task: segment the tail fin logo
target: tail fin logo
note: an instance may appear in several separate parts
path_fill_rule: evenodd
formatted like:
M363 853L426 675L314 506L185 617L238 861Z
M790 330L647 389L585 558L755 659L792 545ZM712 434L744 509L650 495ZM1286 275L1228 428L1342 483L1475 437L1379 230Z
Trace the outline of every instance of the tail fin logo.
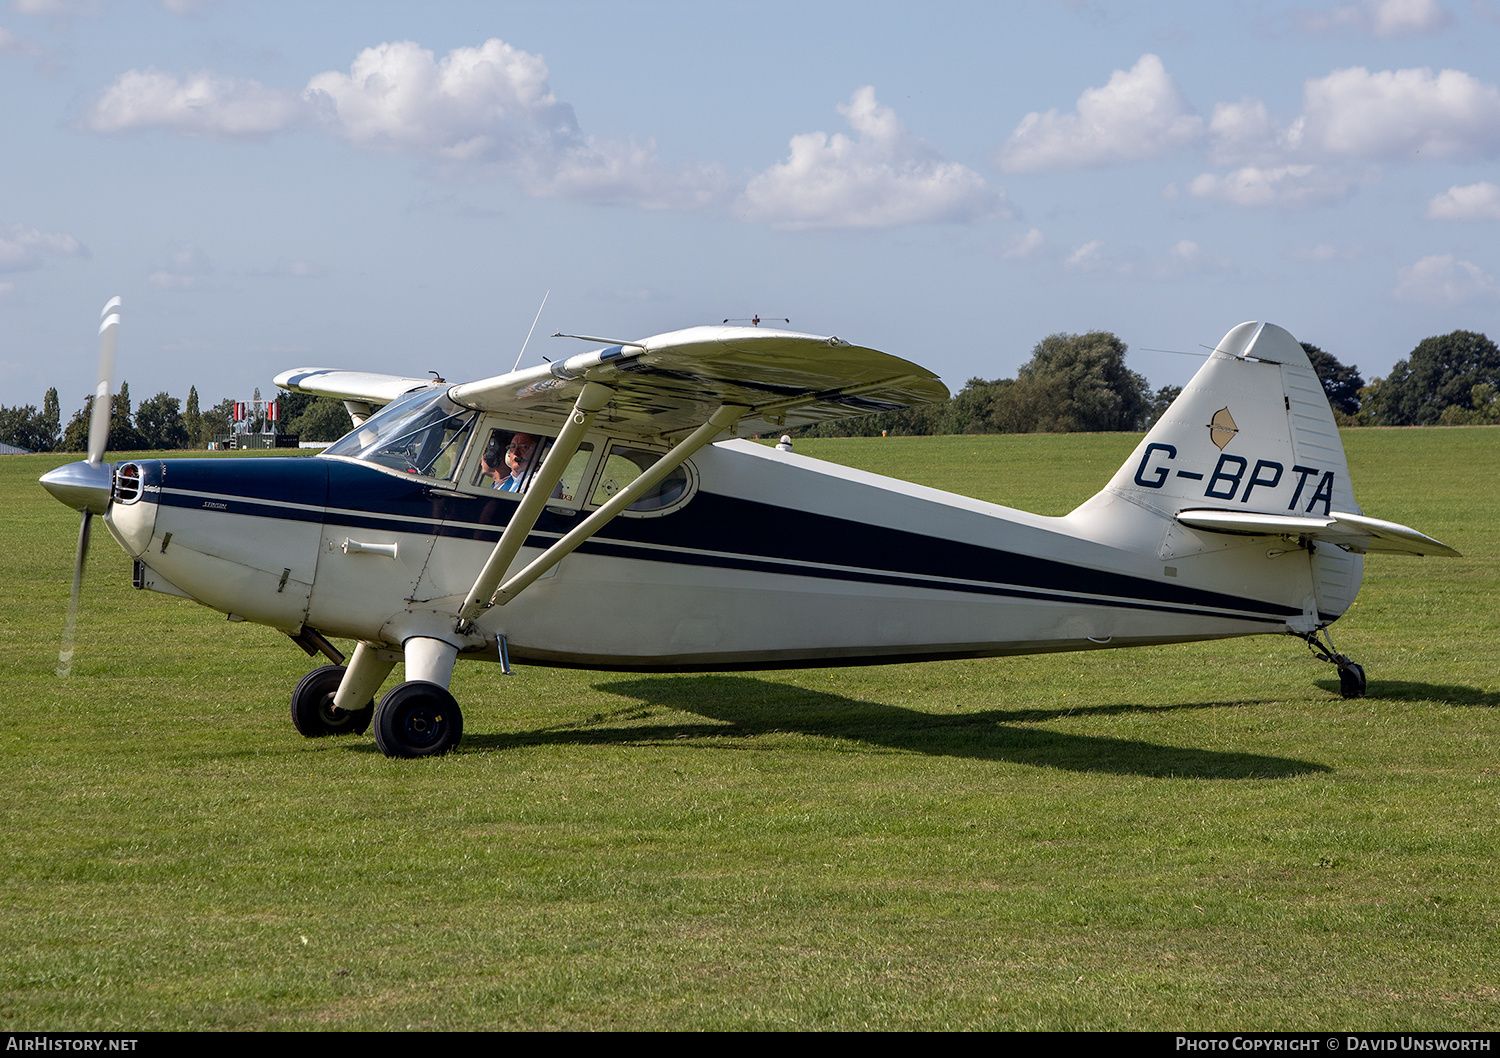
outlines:
M1215 412L1208 426L1211 440L1221 452L1238 432L1238 428L1227 406Z

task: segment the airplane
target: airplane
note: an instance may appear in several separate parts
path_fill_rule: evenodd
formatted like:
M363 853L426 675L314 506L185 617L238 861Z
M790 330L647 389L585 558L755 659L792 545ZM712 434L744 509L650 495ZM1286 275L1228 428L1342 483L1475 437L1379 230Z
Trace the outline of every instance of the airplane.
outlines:
M745 439L822 421L943 400L949 391L932 372L894 356L835 338L757 326L699 326L627 342L580 336L598 349L469 383L309 367L278 374L278 387L343 400L354 429L315 458L103 460L119 299L106 306L88 459L47 473L40 483L83 516L60 675L71 657L82 566L95 513L133 561L133 584L283 631L309 655L328 659L295 685L289 711L302 736L374 732L388 757L438 756L460 744L464 718L448 686L458 660L645 672L687 672L878 664L1178 643L1257 634L1291 634L1337 668L1345 697L1366 692L1364 668L1334 650L1326 629L1353 604L1367 552L1454 556L1458 552L1412 528L1365 515L1356 503L1339 434L1318 378L1296 339L1272 323L1245 322L1226 333L1189 384L1100 492L1063 517L1046 517L844 467ZM406 677L375 701L397 663ZM347 658L330 640L355 642Z

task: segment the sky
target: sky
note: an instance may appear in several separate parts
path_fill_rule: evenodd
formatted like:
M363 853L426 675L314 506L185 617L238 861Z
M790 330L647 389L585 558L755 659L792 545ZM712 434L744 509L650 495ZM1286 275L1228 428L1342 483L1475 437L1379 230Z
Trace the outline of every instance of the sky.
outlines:
M462 380L509 371L546 297L523 367L588 349L554 331L628 339L752 314L907 357L939 373L955 392L970 378L1011 377L1045 335L1108 329L1128 343L1127 363L1156 387L1186 383L1206 349L1242 320L1270 320L1376 378L1425 338L1457 329L1500 332L1500 0L1319 0L1223 3L1027 2L626 2L283 3L278 0L0 0L0 404L36 404L56 385L65 418L94 387L98 310L115 294L125 299L117 371L137 402L158 392L244 400L288 367L331 366Z

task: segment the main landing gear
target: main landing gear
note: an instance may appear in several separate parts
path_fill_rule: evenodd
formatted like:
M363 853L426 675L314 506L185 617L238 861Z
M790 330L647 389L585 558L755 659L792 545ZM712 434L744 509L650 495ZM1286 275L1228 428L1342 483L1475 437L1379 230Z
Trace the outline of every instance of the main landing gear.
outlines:
M377 745L388 757L409 758L441 755L456 747L462 737L463 721L460 708L448 688L458 647L440 640L414 636L403 643L403 655L365 642L357 646L347 665L327 665L311 671L298 684L291 698L291 716L298 731L306 737L365 732L373 720ZM387 691L377 706L373 699L397 660L404 655L408 680Z
M1362 666L1354 662L1346 656L1336 652L1325 628L1313 633L1294 633L1306 642L1310 650L1321 660L1334 664L1338 669L1340 680L1340 693L1345 698L1361 698L1365 696L1367 687L1366 675ZM1319 631L1323 638L1319 640Z

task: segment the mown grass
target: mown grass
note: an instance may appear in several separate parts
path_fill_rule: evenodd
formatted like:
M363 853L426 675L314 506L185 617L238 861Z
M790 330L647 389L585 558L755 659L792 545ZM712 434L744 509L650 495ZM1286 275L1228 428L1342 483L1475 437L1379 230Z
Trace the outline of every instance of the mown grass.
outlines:
M0 1022L6 1029L333 1028L1495 1028L1497 1023L1497 619L1495 607L1500 429L1470 428L1346 433L1357 493L1368 512L1414 525L1465 552L1457 561L1370 558L1359 604L1334 630L1337 644L1368 667L1370 698L1339 699L1333 671L1292 640L1271 637L1169 648L908 666L678 677L525 669L505 680L491 666L460 668L454 687L467 716L462 751L437 761L389 762L365 738L302 740L289 727L285 695L310 662L283 637L163 596L130 591L128 563L105 534L95 540L73 677L53 677L77 521L33 483L58 457L0 459L5 589L0 594L0 789ZM1045 513L1063 513L1100 486L1134 445L1129 435L798 441L798 450Z

